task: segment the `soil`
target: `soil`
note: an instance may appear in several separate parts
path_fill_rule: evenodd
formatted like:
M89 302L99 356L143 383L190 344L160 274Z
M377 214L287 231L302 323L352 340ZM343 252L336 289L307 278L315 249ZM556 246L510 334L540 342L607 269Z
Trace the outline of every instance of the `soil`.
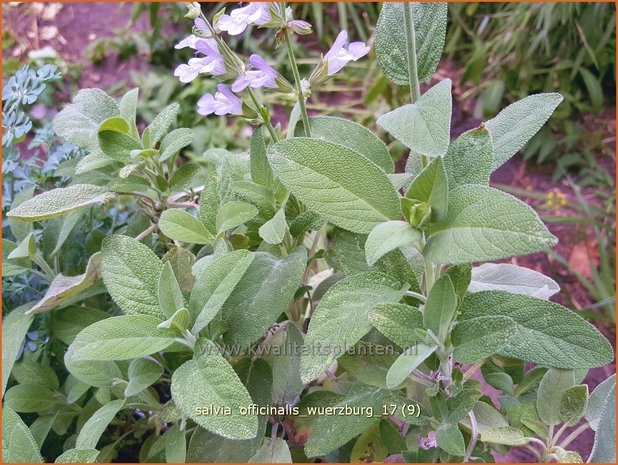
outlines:
M5 29L17 43L7 51L3 47L3 57L25 58L28 52L50 46L68 63L80 64L83 70L73 88L94 87L109 88L123 82L130 84L130 70L144 71L148 69L148 56L139 55L120 61L118 55L114 50L106 52L106 59L97 66L84 57L85 49L96 40L115 37L119 29L126 27L133 11L130 3L81 3L15 4L11 6L2 3L2 15ZM534 193L562 193L568 205L544 210L544 215L573 217L582 215L571 205L576 205L576 195L566 179L557 183L552 181L553 166L527 163L518 154L493 174L492 183L520 189L530 195L517 195L538 211L543 210L546 199L539 199ZM511 259L507 262L537 270L552 277L562 285L562 290L553 300L576 310L589 308L594 302L590 295L569 270L543 252ZM554 250L566 260L571 260L575 253L583 255L579 263L584 271L589 262L599 261L594 251L594 236L590 230L573 223L551 223L549 230L560 239ZM472 102L463 105L458 99L467 89L458 85L461 70L451 62L442 63L433 82L449 76L454 84L454 97L452 131L454 137L471 128L477 127L481 121L472 116ZM598 167L609 172L615 181L615 107L608 108L599 116L587 115L584 126L602 131L602 139L614 156L598 156ZM616 370L614 364L591 370L586 378L591 390ZM572 446L586 460L592 445L593 433L589 430L578 438ZM516 448L507 455L495 457L500 461L534 461L524 448ZM147 15L142 15L131 28L135 31L148 31L150 26ZM582 193L589 202L597 203L595 188L584 188ZM615 346L615 327L599 326ZM330 105L338 103L337 99L346 98L357 99L359 94L339 95L327 101ZM615 236L611 242L612 247L606 253L615 253ZM406 161L400 161L397 167L400 173ZM172 25L165 33L177 32ZM576 178L578 173L571 173Z

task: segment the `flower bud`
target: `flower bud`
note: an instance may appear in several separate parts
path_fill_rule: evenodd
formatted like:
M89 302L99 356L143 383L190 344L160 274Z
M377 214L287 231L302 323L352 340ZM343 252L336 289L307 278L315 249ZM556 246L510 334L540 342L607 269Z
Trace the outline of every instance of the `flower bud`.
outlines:
M401 199L401 203L404 216L410 225L416 228L422 228L429 223L432 211L431 207L427 202L423 202L416 199L410 199L405 197Z
M201 8L198 2L191 2L189 3L185 3L185 5L188 9L188 11L185 15L186 18L190 19L194 19L198 18L201 14Z
M300 35L307 35L312 33L312 26L308 22L301 20L293 20L288 22L287 27L294 33Z
M311 86L316 86L321 84L329 79L328 72L328 65L326 60L322 59L310 76L309 79Z

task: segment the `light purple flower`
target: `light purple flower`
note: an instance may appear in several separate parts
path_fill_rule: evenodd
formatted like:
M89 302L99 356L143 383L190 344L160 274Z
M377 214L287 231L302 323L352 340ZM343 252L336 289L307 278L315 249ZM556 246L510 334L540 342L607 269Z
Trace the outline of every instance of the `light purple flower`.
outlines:
M277 87L276 80L277 73L263 58L256 54L250 55L250 63L253 69L246 72L235 80L231 87L234 92L239 92L243 90L248 86L255 88L259 88L264 87L273 88Z
M344 30L339 33L339 35L329 51L325 54L324 59L327 63L328 70L327 75L332 76L344 67L349 61L356 61L367 54L371 48L362 42L358 42L348 43L348 32Z
M240 35L250 24L263 25L271 21L270 8L270 3L249 3L247 6L235 9L229 14L224 14L219 17L216 24L219 30L224 31L231 35Z
M311 24L303 20L288 20L287 25L291 31L299 35L306 35L312 33L312 28Z
M196 42L201 39L196 36L193 33L182 40L177 44L176 44L174 48L177 49L182 49L188 47L192 49L196 49Z
M198 17L194 20L194 24L197 30L201 31L205 31L210 32L210 31L206 23L203 19Z
M181 82L186 83L190 82L196 78L200 74L220 75L225 73L224 60L217 47L216 41L211 38L206 39L196 38L193 49L194 48L205 56L191 58L188 63L179 65L174 71L174 75L178 77Z
M438 446L437 444L436 435L434 431L430 431L427 436L428 437L420 437L418 440L419 447L422 449L427 450L432 448L436 448Z
M218 92L214 96L211 94L206 94L199 99L198 104L198 113L205 116L212 114L221 116L226 115L242 115L242 100L235 96L224 84L219 84L217 88Z

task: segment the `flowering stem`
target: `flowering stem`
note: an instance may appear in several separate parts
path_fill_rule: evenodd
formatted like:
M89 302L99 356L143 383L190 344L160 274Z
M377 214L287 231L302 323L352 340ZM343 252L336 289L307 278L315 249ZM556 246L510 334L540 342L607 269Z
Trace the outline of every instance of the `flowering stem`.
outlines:
M404 22L406 37L406 44L408 63L408 70L410 86L410 90L412 103L416 102L420 96L420 87L418 77L416 47L416 42L413 13L411 4L407 2L404 2Z
M286 45L295 81L297 96L306 137L311 137L309 124L309 120L305 102L305 98L303 94L300 75L296 59L293 48L293 45L289 29L285 28L285 37ZM285 11L285 7L283 6L283 11Z
M261 110L263 106L260 104L254 91L251 87L247 87L249 95L251 99L256 107L256 111L263 116L263 120L274 142L278 142L279 138L277 134L272 125L271 120L269 115L265 117Z

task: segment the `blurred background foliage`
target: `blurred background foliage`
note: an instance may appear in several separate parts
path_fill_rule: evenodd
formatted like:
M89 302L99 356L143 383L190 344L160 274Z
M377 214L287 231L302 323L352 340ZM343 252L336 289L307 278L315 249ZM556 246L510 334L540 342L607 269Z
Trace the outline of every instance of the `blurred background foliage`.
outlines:
M449 3L449 22L444 58L435 79L450 77L454 83L454 134L460 133L497 114L501 108L531 93L559 91L565 98L549 123L527 146L497 182L529 200L555 228L562 244L544 258L558 279L575 283L564 288L564 298L591 318L615 324L615 254L607 252L615 249L615 10L613 3L575 3ZM214 149L247 150L252 128L238 119L202 118L195 111L197 100L216 86L212 80L198 79L184 86L171 73L176 65L190 58L191 50L174 50L174 45L191 31L191 21L184 18L185 6L177 3L135 3L114 5L123 13L102 20L108 33L89 34L94 18L77 18L89 39L79 44L63 44L61 17L66 6L21 3L3 9L4 84L26 63L35 71L47 64L55 64L63 79L50 81L26 112L33 126L3 149L3 213L20 192L51 183L63 183L62 168L76 155L54 138L48 124L56 111L69 101L80 86L100 86L89 77L94 74L112 74L114 78L102 88L115 96L136 85L140 90L139 116L145 122L174 100L182 105L178 125L192 127L199 134L187 157L205 161L204 152ZM309 112L344 115L376 130L375 117L409 101L407 88L391 86L371 57L350 64L345 71L314 92L308 103ZM377 3L314 3L292 4L295 16L311 22L315 34L303 37L298 52L301 74L309 72L342 29L348 29L351 39L373 43L373 31L381 6ZM256 29L228 40L231 46L245 55L260 53L291 80L283 49L276 49L272 34ZM76 243L88 244L99 237L88 237L88 230L103 232L114 225L100 224L94 216L77 229ZM282 102L280 96L266 94L275 122L286 121L293 102ZM16 282L2 295L25 296L24 292L38 292L38 282ZM401 171L407 151L392 142L389 147ZM231 3L202 3L203 9L210 16ZM78 49L78 59L64 59L66 46ZM30 21L37 27L38 38L24 37L32 28Z

